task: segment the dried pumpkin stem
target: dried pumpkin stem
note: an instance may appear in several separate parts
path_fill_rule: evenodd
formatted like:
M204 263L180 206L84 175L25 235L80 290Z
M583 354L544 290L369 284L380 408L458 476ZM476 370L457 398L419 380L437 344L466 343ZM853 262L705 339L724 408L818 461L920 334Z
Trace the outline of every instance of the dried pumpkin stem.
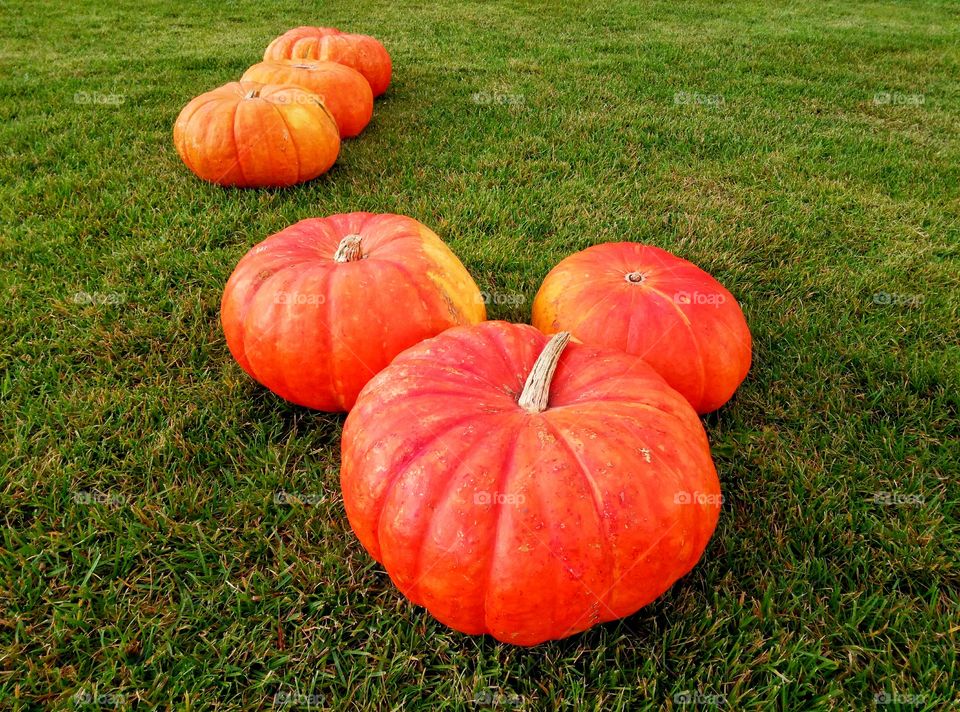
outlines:
M563 351L569 341L571 336L569 332L557 332L548 342L538 357L529 374L518 402L523 409L531 413L538 413L543 411L547 408L551 383Z
M334 255L334 260L341 263L359 260L361 257L361 236L358 234L351 234L342 238Z
M243 98L248 99L258 98L260 94L259 89L251 89L245 94Z

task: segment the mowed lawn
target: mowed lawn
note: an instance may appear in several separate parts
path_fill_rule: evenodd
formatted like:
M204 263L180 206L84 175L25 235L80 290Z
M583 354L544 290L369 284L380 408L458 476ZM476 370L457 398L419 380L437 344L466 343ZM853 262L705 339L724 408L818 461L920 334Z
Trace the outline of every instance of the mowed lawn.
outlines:
M960 345L960 7L950 2L622 2L564 3L368 2L4 0L0 4L0 180L2 324L0 331L0 709L153 708L474 709L654 710L717 707L754 710L949 709L960 706L958 532ZM706 268L739 298L755 338L752 372L731 403L705 419L725 497L719 527L699 565L659 600L630 618L528 650L455 633L405 601L350 532L337 488L341 417L292 407L252 382L231 359L218 322L221 289L240 256L261 239L298 219L357 210L406 213L429 225L450 244L491 298L489 318L528 322L533 295L551 266L570 253L599 242L627 240L659 245ZM201 183L182 165L171 144L172 122L191 97L240 76L275 35L300 24L332 25L379 36L394 57L394 81L364 135L345 144L335 169L316 181L286 190L233 190Z

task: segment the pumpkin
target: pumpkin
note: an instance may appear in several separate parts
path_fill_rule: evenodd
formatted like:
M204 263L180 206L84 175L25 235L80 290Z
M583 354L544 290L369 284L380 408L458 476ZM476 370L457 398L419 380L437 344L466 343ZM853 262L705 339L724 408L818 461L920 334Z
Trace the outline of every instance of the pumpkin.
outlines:
M389 86L392 69L391 59L388 52L379 41L369 35L343 33L333 28L303 26L292 29L272 41L264 52L264 60L293 59L327 60L347 65L362 74L368 81L375 97L383 94Z
M241 259L226 285L221 304L221 319L228 347L240 366L253 378L283 398L303 406L331 412L349 410L364 384L403 350L450 327L484 320L485 310L481 293L463 265L435 233L409 216L357 213L303 220L271 236L253 248Z
M300 86L319 96L336 121L342 139L358 136L369 122L373 112L373 95L368 83L360 73L344 65L333 62L302 60L276 60L262 62L252 66L243 74L242 81L254 81L266 84L292 84Z
M489 634L504 642L528 646L571 635L597 624L630 615L662 594L697 563L717 523L721 492L702 424L690 405L638 356L569 342L564 332L550 338L528 325L486 322L448 330L405 351L366 385L345 423L342 438L341 486L348 520L364 548L382 565L401 592L446 625L468 634Z
M174 126L174 144L182 160L198 177L217 184L243 187L286 186L312 179L324 173L334 164L339 152L340 140L336 122L317 95L293 85L264 85L253 82L233 82L196 97L180 113Z
M699 414L710 412L725 404L745 378L751 363L751 334L735 297L703 269L662 249L632 242L598 244L565 258L547 275L534 301L532 323L547 334L567 330L583 342L617 349L642 356L668 383L687 398Z

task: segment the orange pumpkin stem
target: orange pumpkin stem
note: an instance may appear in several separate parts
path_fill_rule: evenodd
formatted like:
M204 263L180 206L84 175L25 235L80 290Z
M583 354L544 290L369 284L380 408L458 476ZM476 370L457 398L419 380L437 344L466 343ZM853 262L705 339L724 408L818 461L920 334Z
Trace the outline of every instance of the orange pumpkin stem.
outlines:
M340 263L354 261L361 259L361 236L358 234L353 234L343 237L339 244L334 256L334 260Z
M517 403L526 411L532 413L540 413L547 409L550 386L562 353L569 341L571 336L569 332L557 332L548 342L534 364L526 381L522 392Z

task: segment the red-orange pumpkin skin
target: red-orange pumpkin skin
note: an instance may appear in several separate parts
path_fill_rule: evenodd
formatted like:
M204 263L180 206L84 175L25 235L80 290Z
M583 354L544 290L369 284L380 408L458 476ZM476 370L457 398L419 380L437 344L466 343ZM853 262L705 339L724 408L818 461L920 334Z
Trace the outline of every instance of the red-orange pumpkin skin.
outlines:
M532 323L547 334L566 330L585 343L617 349L642 356L674 388L684 395L699 413L707 413L724 405L744 380L751 366L752 338L741 308L732 294L704 270L657 247L625 242L599 244L565 258L547 275L534 301Z
M549 338L531 326L488 321L478 325L455 328L406 350L364 388L343 429L341 479L346 514L363 547L383 566L402 593L450 627L468 634L489 634L509 644L532 645L580 632L598 623L628 616L655 599L697 563L717 523L721 493L704 429L692 407L638 356L572 343L562 352L543 412L531 412L517 403L527 376Z
M242 187L282 187L313 179L330 169L339 154L340 138L336 122L318 96L296 85L264 85L253 82L233 82L196 97L180 113L174 127L174 144L181 159L200 178L220 185Z
M396 355L408 347L453 326L481 321L486 317L482 296L469 274L451 250L427 227L408 217L386 214L352 213L300 221L259 243L241 259L226 285L221 304L221 319L228 347L240 366L253 378L283 398L303 406L333 412L350 410L361 388ZM354 250L343 253L342 245L356 239Z
M334 62L305 60L275 60L261 62L249 68L242 77L242 81L253 81L268 84L294 84L318 95L324 103L336 121L342 138L350 138L359 135L371 119L373 111L373 95L368 82L359 72L345 65Z
M333 28L302 26L290 30L273 40L264 52L264 60L288 59L304 59L332 61L347 65L362 74L367 80L375 97L383 94L389 86L392 72L392 63L389 53L379 41L369 35L343 33Z

